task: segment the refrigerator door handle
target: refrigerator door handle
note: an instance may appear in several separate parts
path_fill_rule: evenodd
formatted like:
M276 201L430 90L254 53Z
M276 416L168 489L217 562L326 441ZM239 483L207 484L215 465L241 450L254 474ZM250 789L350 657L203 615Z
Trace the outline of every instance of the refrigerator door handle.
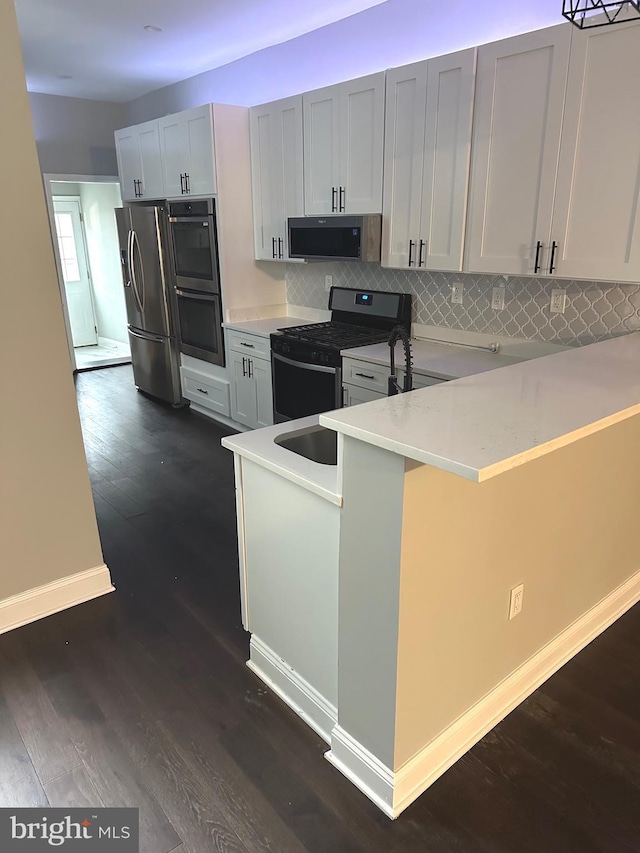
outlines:
M167 338L144 332L135 331L129 326L129 334L134 337L153 342L164 343L168 340Z
M140 253L138 240L136 232L132 230L131 232L131 269L133 288L137 303L141 314L144 313L144 272L142 257ZM140 260L140 269L142 281L142 289L140 290L136 274L134 260L134 250L137 245L138 249L138 252Z

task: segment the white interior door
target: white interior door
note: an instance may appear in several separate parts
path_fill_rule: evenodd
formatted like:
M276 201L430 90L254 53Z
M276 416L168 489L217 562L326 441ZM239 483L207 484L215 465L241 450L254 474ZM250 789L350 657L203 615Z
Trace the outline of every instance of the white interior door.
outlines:
M97 345L97 332L86 249L80 213L80 202L74 199L54 199L53 204L57 239L73 342L74 347Z

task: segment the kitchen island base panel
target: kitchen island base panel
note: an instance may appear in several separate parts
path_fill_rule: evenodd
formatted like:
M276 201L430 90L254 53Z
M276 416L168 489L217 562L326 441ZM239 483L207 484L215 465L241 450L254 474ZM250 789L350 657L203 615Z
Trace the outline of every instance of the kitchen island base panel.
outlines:
M337 724L331 733L331 750L324 756L389 817L395 819L460 758L558 670L627 611L640 601L640 570L562 632L436 737L394 773Z
M270 648L254 635L250 642L250 658L246 665L322 738L329 744L331 741L331 732L337 720L337 709L281 658L276 655Z

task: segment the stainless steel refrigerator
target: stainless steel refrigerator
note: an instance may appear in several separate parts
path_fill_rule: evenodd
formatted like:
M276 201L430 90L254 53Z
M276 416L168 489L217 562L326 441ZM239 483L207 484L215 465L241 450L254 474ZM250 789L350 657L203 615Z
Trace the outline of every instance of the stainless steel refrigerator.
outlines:
M180 382L178 348L174 326L174 298L169 246L167 211L163 206L142 206L116 209L116 218L119 238L129 337L135 385L139 390L177 406L182 402Z

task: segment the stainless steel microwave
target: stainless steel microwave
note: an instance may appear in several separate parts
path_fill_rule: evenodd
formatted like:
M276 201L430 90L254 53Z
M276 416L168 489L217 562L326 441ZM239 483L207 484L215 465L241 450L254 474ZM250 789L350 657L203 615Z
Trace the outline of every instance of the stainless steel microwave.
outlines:
M382 218L380 214L313 217L288 218L289 257L308 260L345 260L367 262L381 262L381 232Z

